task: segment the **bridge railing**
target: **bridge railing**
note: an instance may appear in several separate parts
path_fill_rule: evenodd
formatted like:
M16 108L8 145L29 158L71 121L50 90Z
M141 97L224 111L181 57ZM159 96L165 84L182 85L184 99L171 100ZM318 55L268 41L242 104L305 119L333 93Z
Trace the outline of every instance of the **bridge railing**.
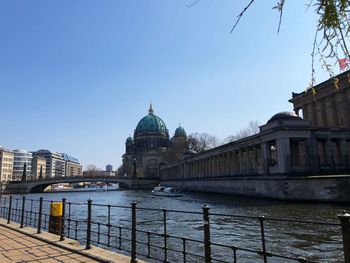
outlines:
M350 262L350 215L344 212L338 216L338 222L324 222L316 221L229 214L211 212L210 206L203 206L201 211L191 211L167 209L158 209L142 207L135 202L128 205L110 205L94 203L91 199L86 202L71 202L63 199L57 201L63 202L63 224L59 225L60 229L60 241L67 237L77 240L88 249L93 245L124 253L131 256L131 262L136 262L137 258L142 258L152 262L240 262L300 262L308 263L317 262ZM0 200L0 217L6 219L8 223L17 222L23 227L29 226L36 228L38 233L49 230L50 205L54 200L34 199L28 199L24 196L2 196Z

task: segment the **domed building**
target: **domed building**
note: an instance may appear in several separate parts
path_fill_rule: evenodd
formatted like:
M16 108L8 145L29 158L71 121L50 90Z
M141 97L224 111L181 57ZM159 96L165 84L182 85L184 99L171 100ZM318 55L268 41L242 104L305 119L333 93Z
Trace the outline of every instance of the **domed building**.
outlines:
M133 137L129 136L126 140L125 146L126 146L125 154L122 156L123 160L123 164L122 171L124 175L136 178L154 178L159 176L159 166L163 163L175 162L180 159L183 152L188 150L187 136L183 127L179 126L175 132L174 137L170 138L169 133L164 121L155 114L151 103L150 105L148 114L139 121L134 132Z

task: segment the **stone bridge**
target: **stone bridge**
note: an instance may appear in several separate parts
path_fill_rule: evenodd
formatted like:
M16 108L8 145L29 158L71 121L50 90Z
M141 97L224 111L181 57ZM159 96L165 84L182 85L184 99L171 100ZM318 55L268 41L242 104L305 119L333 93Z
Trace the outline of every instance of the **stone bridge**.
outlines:
M63 183L96 182L115 183L119 183L120 188L129 189L151 189L160 182L156 179L132 179L129 177L105 176L94 176L88 177L84 176L76 176L74 177L46 178L33 180L29 180L25 182L20 181L16 181L10 182L3 186L3 193L8 194L40 193L44 191L44 189L50 185L56 184Z

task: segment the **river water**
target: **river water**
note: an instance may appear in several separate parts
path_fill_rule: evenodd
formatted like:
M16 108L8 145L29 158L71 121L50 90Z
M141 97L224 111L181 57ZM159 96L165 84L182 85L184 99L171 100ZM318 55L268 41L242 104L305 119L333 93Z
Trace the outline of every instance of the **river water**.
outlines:
M293 219L339 223L336 215L345 210L350 211L350 206L341 204L289 202L236 197L221 195L194 193L185 193L180 197L160 197L152 196L150 191L140 191L129 190L125 191L95 192L74 192L31 194L26 195L26 199L38 199L41 195L46 200L59 200L66 197L67 202L80 203L92 199L94 204L106 204L122 206L129 206L133 200L138 201L137 208L149 208L193 211L201 213L203 205L207 204L210 208L210 213L253 216L262 216L274 218ZM343 262L340 226L325 226L265 220L264 222L266 245L268 251L286 256L301 256L317 262ZM210 215L211 241L229 246L258 250L262 247L259 221L255 219ZM199 214L185 214L173 212L166 212L166 219L167 235L203 240L203 216ZM150 231L162 234L164 230L162 211L144 210L137 210L137 228L141 230ZM131 210L127 208L112 208L110 210L111 225L116 226L130 227L131 217ZM108 222L108 207L92 205L93 222L101 222L100 233L106 233L107 228L102 225ZM233 250L229 248L223 248L212 246L213 257L224 262L233 262ZM237 262L264 262L262 257L254 253L237 250ZM86 204L72 205L70 209L71 219L86 220L87 211ZM203 245L195 242L187 242L187 251L191 253L203 255ZM118 250L118 227L111 228L110 249ZM167 247L180 251L184 248L181 239L168 238ZM169 262L183 262L183 254L169 251L167 255ZM98 242L106 244L107 236L103 234L98 241L97 233L98 229L95 223L92 237L94 244ZM122 230L124 250L130 248L130 242L125 239L130 238L130 230ZM160 258L164 257L164 251L160 248L151 248L151 255ZM163 247L164 237L151 237L151 243ZM85 232L85 226L80 226L77 236L84 244ZM204 262L203 258L187 255L187 262ZM274 257L268 257L268 262L297 262ZM147 234L137 233L138 241L147 243ZM138 248L147 254L147 245L138 244ZM69 235L74 237L74 230L72 226ZM155 260L147 260L153 262L159 262Z

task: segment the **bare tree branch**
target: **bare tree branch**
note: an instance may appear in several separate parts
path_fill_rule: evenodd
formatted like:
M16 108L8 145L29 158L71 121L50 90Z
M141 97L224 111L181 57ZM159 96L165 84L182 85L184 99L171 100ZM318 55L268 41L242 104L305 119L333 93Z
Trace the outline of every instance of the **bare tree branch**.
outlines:
M252 4L255 0L251 0L249 3L237 17L237 19L235 23L230 32L231 33L232 33L238 24L240 20L248 9Z

